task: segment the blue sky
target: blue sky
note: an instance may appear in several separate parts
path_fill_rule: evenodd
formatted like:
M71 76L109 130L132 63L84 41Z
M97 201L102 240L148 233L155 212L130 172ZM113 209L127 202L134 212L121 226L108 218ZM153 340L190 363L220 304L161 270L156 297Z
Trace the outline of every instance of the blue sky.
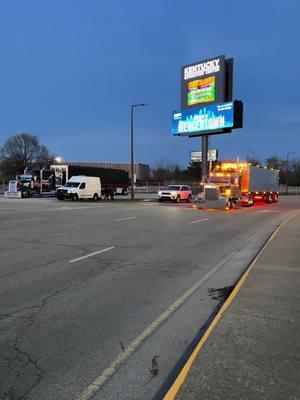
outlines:
M211 137L211 147L218 148L222 159L245 158L253 155L262 160L273 153L285 158L287 151L295 151L300 158L300 87L299 83L300 55L298 50L300 35L299 25L300 1L221 1L133 0L122 1L82 0L0 0L0 146L11 135L23 132L35 134L52 152L69 160L130 161L130 104L147 100L151 106L136 110L136 161L153 164L165 160L187 165L190 151L200 149L200 139L171 137L171 111L180 108L180 66L222 54L235 59L234 96L244 101L244 128L231 134Z

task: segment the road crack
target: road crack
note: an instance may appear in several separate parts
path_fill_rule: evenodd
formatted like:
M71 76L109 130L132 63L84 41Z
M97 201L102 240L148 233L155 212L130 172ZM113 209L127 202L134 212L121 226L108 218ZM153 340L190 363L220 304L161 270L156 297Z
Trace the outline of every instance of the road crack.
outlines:
M36 304L15 310L8 313L2 313L0 316L0 323L4 324L0 329L0 352L1 356L0 371L0 400L29 400L32 392L40 383L45 373L40 365L30 352L24 349L24 343L22 346L22 341L27 331L34 323L39 312L54 298L62 293L72 289L92 278L92 276L88 276L62 288L54 291L43 298Z

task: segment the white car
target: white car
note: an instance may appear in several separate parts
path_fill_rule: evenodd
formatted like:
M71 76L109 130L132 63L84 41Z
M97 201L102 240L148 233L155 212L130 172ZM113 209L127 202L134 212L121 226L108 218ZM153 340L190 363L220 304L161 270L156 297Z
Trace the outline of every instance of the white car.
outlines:
M192 191L190 187L186 185L169 185L164 190L160 190L158 193L158 199L161 203L162 202L166 200L172 201L176 201L178 203L183 200L187 202L191 202L192 198Z

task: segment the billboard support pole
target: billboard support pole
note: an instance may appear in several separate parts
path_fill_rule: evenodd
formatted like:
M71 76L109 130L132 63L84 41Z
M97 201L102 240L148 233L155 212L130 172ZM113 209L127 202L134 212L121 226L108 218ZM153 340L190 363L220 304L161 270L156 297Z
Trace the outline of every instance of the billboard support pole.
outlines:
M208 141L209 135L203 135L202 138L202 157L201 180L203 183L207 181L208 175L208 167L207 163L208 149Z

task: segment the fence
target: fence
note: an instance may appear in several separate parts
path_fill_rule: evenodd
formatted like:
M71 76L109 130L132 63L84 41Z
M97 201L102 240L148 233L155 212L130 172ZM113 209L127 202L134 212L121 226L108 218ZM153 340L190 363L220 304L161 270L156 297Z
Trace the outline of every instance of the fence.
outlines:
M0 193L4 193L8 188L8 182L1 178L0 179Z
M135 187L135 191L137 192L152 193L156 193L160 190L171 184L182 184L190 186L192 188L193 194L198 194L200 191L200 182L186 182L167 181L163 182L142 182L136 183ZM288 186L288 194L295 195L300 195L300 186ZM285 194L287 193L286 186L287 185L280 185L279 192L281 194Z
M280 185L279 192L281 194L299 195L300 195L300 186L288 186L288 188L287 189L286 185Z
M187 185L191 187L193 192L193 194L198 194L200 190L200 182L185 182L179 181L181 182L171 181L165 181L163 182L140 182L136 183L135 188L135 192L152 193L156 193L160 190L164 189L165 188L169 185L174 185L178 184L183 185Z

